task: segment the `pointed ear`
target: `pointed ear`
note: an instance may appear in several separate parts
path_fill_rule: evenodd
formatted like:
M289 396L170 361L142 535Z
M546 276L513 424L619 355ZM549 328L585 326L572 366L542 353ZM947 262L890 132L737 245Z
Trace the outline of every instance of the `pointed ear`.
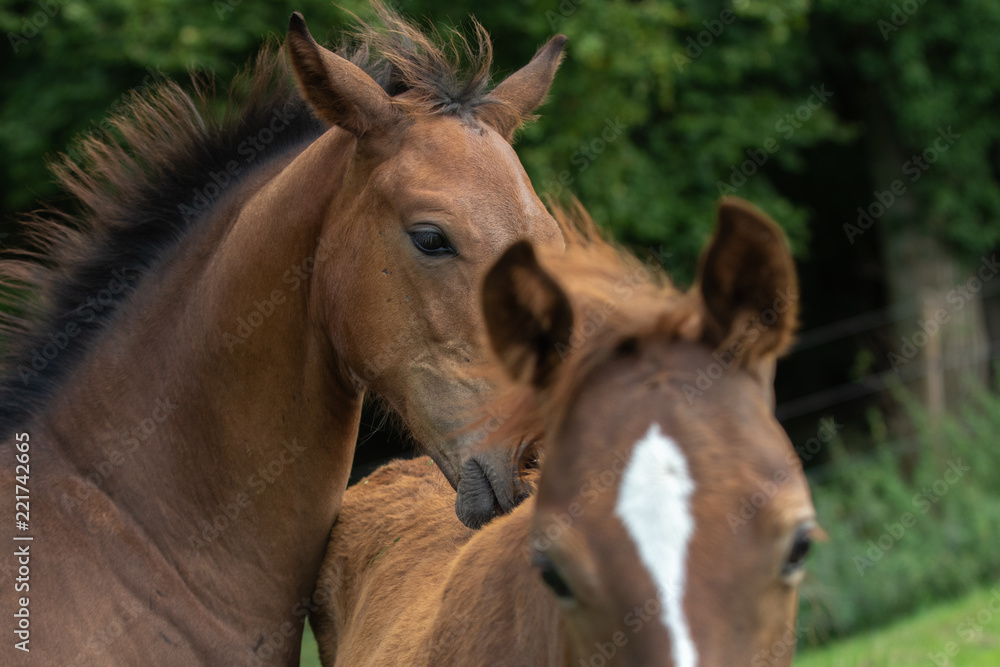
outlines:
M316 43L307 28L303 16L296 11L290 18L286 43L293 69L303 95L319 117L350 132L358 137L387 128L396 121L401 113L394 105L390 96L367 74L357 66Z
M774 360L790 346L797 320L799 294L795 266L782 232L775 222L754 206L739 198L729 197L720 201L716 231L700 263L698 287L703 304L705 341L732 355L739 366L752 369L768 383L773 376Z
M573 311L567 296L555 281L539 264L529 241L519 241L509 248L487 274L483 288L483 309L489 337L492 347L510 376L516 380L527 380L539 388L548 385L552 373L562 360L562 350L568 349L573 321Z
M532 112L542 103L548 92L561 59L563 48L568 39L565 35L556 35L540 49L528 64L508 77L491 91L486 99L500 103L497 110L490 109L490 105L484 105L484 117L507 141L511 140L515 132L522 123L531 119Z

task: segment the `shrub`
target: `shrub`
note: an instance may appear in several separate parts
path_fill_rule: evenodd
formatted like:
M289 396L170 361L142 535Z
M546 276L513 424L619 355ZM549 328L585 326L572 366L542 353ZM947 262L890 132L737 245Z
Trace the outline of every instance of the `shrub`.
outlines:
M957 414L946 417L935 428L910 405L916 436L893 442L877 442L872 452L862 457L849 457L840 442L831 442L832 464L809 472L819 519L831 541L817 545L810 563L810 576L802 591L800 632L806 634L802 644L822 643L832 638L881 625L933 601L954 598L997 576L1000 571L1000 549L996 549L1000 522L1000 446L995 439L1000 430L1000 396L982 390Z

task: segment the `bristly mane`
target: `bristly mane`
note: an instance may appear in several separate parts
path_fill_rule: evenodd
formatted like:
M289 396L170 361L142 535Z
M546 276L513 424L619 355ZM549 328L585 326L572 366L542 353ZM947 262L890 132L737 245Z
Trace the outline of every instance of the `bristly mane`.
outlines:
M0 371L0 440L25 423L45 405L55 389L120 310L146 274L172 252L224 192L275 157L302 150L328 128L309 109L296 87L282 52L268 45L230 87L226 113L215 113L214 79L195 75L192 95L173 82L159 82L146 91L135 92L124 110L110 121L118 136L91 134L77 142L78 159L63 155L51 166L58 182L76 201L76 210L66 211L49 206L23 220L29 237L37 249L0 262L0 333L6 340ZM429 37L390 10L375 3L382 27L361 23L338 52L363 69L392 96L406 94L408 111L470 116L487 101L492 48L485 30L476 22L474 46L456 32L447 43L435 33ZM247 158L247 142L272 122L279 113L289 122L250 163ZM212 175L228 174L231 181L222 187ZM234 160L241 166L236 176L227 168ZM123 275L132 279L121 289Z
M363 69L392 96L406 94L406 102L410 110L472 117L478 107L494 102L488 98L492 60L492 45L486 30L473 19L474 42L470 42L462 33L454 30L445 38L432 28L429 35L377 1L373 5L381 25L374 25L359 21L356 30L348 36L338 53Z

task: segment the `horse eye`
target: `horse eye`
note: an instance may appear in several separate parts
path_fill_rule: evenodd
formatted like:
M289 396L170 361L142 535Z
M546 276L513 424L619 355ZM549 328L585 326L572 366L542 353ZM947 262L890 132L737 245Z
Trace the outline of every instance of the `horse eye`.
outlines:
M800 528L795 537L790 551L782 568L782 574L787 577L804 567L805 560L810 551L812 542L808 528Z
M425 254L432 256L453 255L457 254L445 235L437 229L429 228L422 228L410 232L410 237L416 248Z
M542 579L556 595L559 598L563 600L572 600L574 596L572 591L558 571L550 558L544 554L536 553L533 558L533 564L539 569Z

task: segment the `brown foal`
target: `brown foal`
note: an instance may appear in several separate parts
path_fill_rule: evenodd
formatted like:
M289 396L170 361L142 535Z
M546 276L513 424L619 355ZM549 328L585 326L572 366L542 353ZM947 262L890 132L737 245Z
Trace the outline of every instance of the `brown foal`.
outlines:
M311 617L325 665L349 667L402 665L448 667L479 665L578 667L610 665L694 667L789 665L794 648L797 589L816 524L810 494L799 460L772 412L774 360L788 347L795 324L796 278L792 259L776 224L748 204L731 198L720 205L717 231L702 260L698 285L683 294L651 270L599 240L571 246L565 255L535 252L527 241L511 248L485 278L484 311L493 346L512 377L521 381L506 405L517 405L507 428L547 433L535 495L511 513L472 533L449 512L452 491L428 459L391 463L347 491L316 591L318 608ZM726 519L763 481L776 485L776 494L745 526L733 527ZM704 372L714 379L710 387L694 381Z

